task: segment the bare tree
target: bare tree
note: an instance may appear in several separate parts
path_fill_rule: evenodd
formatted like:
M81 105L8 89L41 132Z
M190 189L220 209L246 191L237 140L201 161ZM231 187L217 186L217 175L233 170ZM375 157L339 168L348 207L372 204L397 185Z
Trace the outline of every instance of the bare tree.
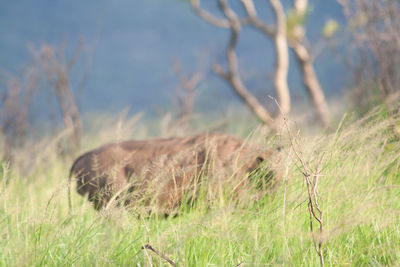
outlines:
M226 0L218 0L220 10L223 12L226 18L222 19L215 17L211 14L201 9L199 0L191 0L193 10L204 20L218 27L230 28L231 34L229 43L226 51L228 63L228 72L224 71L220 65L214 65L214 70L218 75L229 83L236 93L251 109L260 120L265 124L272 125L273 121L274 121L272 117L269 113L257 99L247 88L240 77L238 69L238 62L236 52L236 47L241 29L242 23L235 12L229 7ZM282 104L290 107L290 101L289 104ZM280 95L289 95L284 93L283 93ZM283 101L279 98L280 103ZM285 81L282 83L286 83L286 79Z
M240 0L247 14L247 18L241 19L236 14L228 5L226 0L218 0L220 9L226 18L219 18L200 8L200 4L199 0L191 0L192 7L195 13L204 20L213 25L219 27L231 29L231 37L227 49L228 69L225 73L219 65L214 65L214 71L220 76L227 81L244 102L249 106L262 122L271 126L275 119L269 113L248 90L240 78L238 70L237 56L235 50L239 37L240 30L243 25L249 25L254 27L273 40L276 53L276 65L275 70L274 85L278 98L279 104L283 113L287 115L290 111L291 104L289 91L287 83L287 77L289 65L288 45L293 49L297 57L303 72L304 83L308 91L321 122L325 125L328 124L329 118L328 106L326 102L324 94L317 77L312 63L312 59L305 44L306 40L302 24L296 25L296 38L290 38L288 43L288 37L294 33L287 33L286 15L280 0L271 0L269 1L275 16L275 26L266 25L258 16L253 0ZM294 2L294 9L299 17L300 14L305 17L308 2L303 0L298 0ZM278 113L278 118L280 117L280 113Z

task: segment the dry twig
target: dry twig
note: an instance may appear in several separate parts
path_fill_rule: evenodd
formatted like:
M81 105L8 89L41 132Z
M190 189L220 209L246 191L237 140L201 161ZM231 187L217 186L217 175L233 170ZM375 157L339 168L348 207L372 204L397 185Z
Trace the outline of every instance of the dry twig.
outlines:
M282 113L284 126L287 131L289 140L290 141L291 149L300 163L303 169L303 175L307 186L308 200L308 208L310 219L310 229L312 237L315 250L318 255L320 262L321 266L324 266L323 247L323 213L319 206L318 199L318 185L319 177L321 176L320 171L320 167L322 163L324 158L324 154L323 154L314 170L314 172L308 162L305 160L302 154L299 150L299 145L296 139L293 137L288 124L288 120L286 116ZM319 227L318 237L314 231L314 227L313 223L315 219L318 223ZM269 97L274 100L279 109L281 109L276 99Z
M148 243L146 245L142 246L142 249L148 249L152 251L163 259L165 260L173 266L175 267L177 266L175 262L173 261L168 257L164 254L160 252L154 248Z

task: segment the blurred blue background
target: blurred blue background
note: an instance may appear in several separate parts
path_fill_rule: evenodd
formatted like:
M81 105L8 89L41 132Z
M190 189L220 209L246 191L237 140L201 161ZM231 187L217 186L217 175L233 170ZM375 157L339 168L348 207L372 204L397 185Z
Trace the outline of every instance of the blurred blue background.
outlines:
M196 71L204 72L205 78L199 85L196 108L202 110L214 109L216 105L238 103L237 99L228 85L213 73L211 69L213 63L225 63L225 48L228 41L229 31L225 29L218 29L204 22L195 15L187 2L175 0L128 0L112 1L98 0L94 1L70 0L66 1L56 0L0 0L0 73L20 75L30 60L28 45L39 48L41 44L59 45L64 42L70 55L80 40L84 39L85 45L80 58L70 77L72 86L82 112L95 111L118 111L129 106L131 112L144 111L151 113L158 107L167 108L174 106L174 97L179 81L172 67L173 60L179 60L183 68L188 75ZM249 88L262 102L267 102L267 94L273 94L272 81L274 62L274 53L271 41L253 29L245 28L238 47L241 74ZM330 18L344 24L344 19L341 8L336 1L316 0L310 2L312 11L307 21L307 36L312 47L321 39L321 30L325 22ZM322 85L328 97L340 93L346 84L345 74L341 65L333 54L325 49L315 62L315 66ZM289 84L294 103L298 101L307 101L295 59L291 57ZM265 21L272 21L268 1L255 1L260 15ZM202 6L218 15L216 1L202 0ZM84 72L88 74L88 80L82 90L78 90L78 84ZM238 13L243 13L238 1L231 1ZM292 1L282 1L286 6L291 5Z

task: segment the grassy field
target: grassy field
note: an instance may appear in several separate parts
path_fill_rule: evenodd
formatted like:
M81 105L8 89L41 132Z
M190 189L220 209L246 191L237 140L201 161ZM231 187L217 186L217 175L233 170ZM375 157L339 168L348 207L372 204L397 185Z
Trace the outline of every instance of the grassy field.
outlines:
M319 266L319 258L314 248L310 231L310 219L307 207L307 191L300 163L291 151L287 134L284 128L281 133L265 139L261 130L256 130L249 140L273 149L279 144L284 147L269 161L282 179L274 192L265 192L262 196L249 194L242 199L233 201L221 194L211 202L199 199L193 207L182 207L179 216L172 218L140 217L122 208L115 208L102 212L96 212L87 201L77 194L73 194L73 210L69 214L67 196L68 172L73 159L61 157L58 152L58 142L62 136L47 138L33 145L28 145L17 154L18 167L3 162L0 177L0 266L169 266L168 262L142 246L149 243L181 266ZM336 130L329 134L309 135L298 134L294 125L291 131L298 144L296 148L314 169L323 156L318 187L319 206L323 212L322 248L325 264L331 266L400 266L400 146L392 134L389 122L380 108L360 120L354 121L350 115L344 116ZM122 139L129 137L144 138L148 135L143 126L135 119L118 122L113 130L102 130L84 137L84 151L114 137ZM242 135L249 130L241 130L236 132Z

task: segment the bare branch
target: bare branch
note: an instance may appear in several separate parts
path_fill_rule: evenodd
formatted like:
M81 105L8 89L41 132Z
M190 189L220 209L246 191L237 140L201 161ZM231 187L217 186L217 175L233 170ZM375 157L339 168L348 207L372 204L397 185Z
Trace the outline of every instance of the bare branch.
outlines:
M257 15L253 0L241 0L241 2L247 12L248 18L247 20L242 20L242 24L251 25L253 26L271 38L275 37L275 31L273 27L269 26L262 21Z
M215 26L223 28L229 28L230 26L229 20L218 18L214 16L210 13L200 8L200 0L191 0L191 2L192 10L201 18L205 21Z
M255 8L253 0L241 0L241 2L245 9L249 17L252 18L257 17L257 13Z
M42 67L47 76L48 81L54 90L58 100L64 120L64 123L67 129L71 130L70 141L73 146L73 150L78 148L80 140L82 126L78 109L73 96L68 74L68 70L69 66L62 60L60 61L54 51L54 47L47 45L43 45L41 48L41 55L36 59L39 59L39 63ZM60 52L64 50L60 48ZM72 64L73 60L69 62ZM60 55L62 58L64 55Z
M142 249L148 249L152 251L163 259L165 260L173 266L175 267L177 266L176 263L169 258L165 255L154 248L153 248L149 243L144 246L142 246Z
M67 70L69 73L73 67L77 62L82 51L85 45L85 43L83 39L81 39L78 44L74 50L73 54L70 59L69 59L66 64Z
M227 81L228 82L230 81L230 77L229 73L226 73L219 64L214 64L213 67L214 72L218 75L223 79Z
M271 124L274 120L272 118L266 110L252 94L248 90L240 78L238 71L238 66L237 57L235 49L238 41L241 28L240 20L233 10L229 7L226 0L219 0L219 6L222 12L223 12L230 22L231 34L230 40L226 51L228 63L228 73L224 72L219 65L214 65L214 71L221 77L227 81L242 100L250 106L252 110L257 116L262 121L267 124Z
M188 119L189 119L193 111L195 96L195 89L199 82L203 79L203 75L200 71L196 71L190 78L187 77L182 68L178 60L175 60L173 64L173 68L179 79L181 87L185 90L177 95L180 108L178 112L177 118L178 120L178 124L183 124L187 123Z
M219 76L229 82L232 87L237 94L251 109L263 123L268 124L272 126L274 120L266 110L252 94L248 90L241 80L237 75L230 75L226 73L222 70L221 66L215 65L213 69Z
M203 77L202 73L200 71L196 71L189 79L187 77L183 71L179 61L174 61L173 67L176 74L177 74L181 84L184 88L185 90L189 91L193 91L198 83L200 82Z

